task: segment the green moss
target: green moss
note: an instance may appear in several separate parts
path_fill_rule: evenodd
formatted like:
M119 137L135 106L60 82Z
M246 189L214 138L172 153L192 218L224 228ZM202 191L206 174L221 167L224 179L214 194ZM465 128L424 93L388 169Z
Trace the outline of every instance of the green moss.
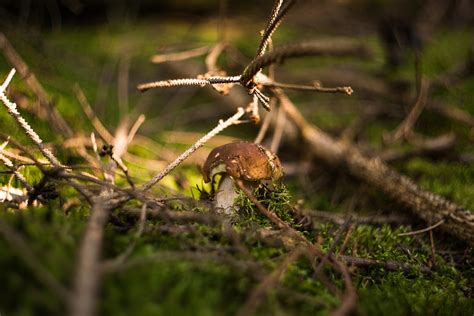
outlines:
M275 183L270 187L261 185L254 189L253 193L259 202L270 211L275 213L282 219L288 223L293 224L294 220L290 213L291 205L291 197L289 192L283 183ZM243 192L239 190L239 194L235 201L239 216L240 221L245 222L254 222L260 225L265 226L271 223L258 209Z

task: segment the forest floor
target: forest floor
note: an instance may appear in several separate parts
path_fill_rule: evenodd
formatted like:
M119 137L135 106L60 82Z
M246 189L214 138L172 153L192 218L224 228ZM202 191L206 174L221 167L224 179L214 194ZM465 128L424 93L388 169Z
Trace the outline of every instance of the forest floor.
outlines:
M240 196L241 213L230 229L222 218L216 218L196 187L210 189L203 183L201 167L212 148L239 139L253 141L261 126L253 123L233 126L211 140L152 189L151 194L165 205L163 212L151 210L146 220L140 221L141 202L133 200L112 211L105 227L101 259L103 263L98 302L101 315L227 315L251 311L261 315L289 314L293 315L326 314L337 309L345 299L347 284L339 272L327 265L319 272L316 264L280 241L262 236L262 230L273 232L272 223L261 215L244 194ZM135 185L145 183L219 122L235 113L235 107L223 103L220 95L209 87L182 87L140 92L135 87L142 82L196 76L205 72L205 56L155 65L149 62L153 54L176 52L204 46L211 47L219 40L218 19L189 21L177 18L149 19L76 26L63 25L60 29L26 34L21 28L11 27L3 33L44 87L58 111L74 131L74 139L67 139L53 130L46 114L40 111L36 95L20 75L15 76L7 91L26 119L62 163L76 170L98 175L75 151L83 141L91 155L90 135L94 125L84 112L78 97L81 90L89 101L95 114L111 134L125 121L129 127L144 113L145 119L123 158ZM348 264L352 283L357 293L357 315L471 315L474 311L474 267L472 246L437 227L420 234L405 234L434 225L414 216L404 206L346 172L329 168L309 154L306 145L294 141L295 128L284 131L278 153L288 174L269 192L255 192L262 203L327 253L377 260L382 264L361 266ZM383 71L384 61L382 45L375 33L368 31L350 37L368 45L374 55L367 60L349 57L307 57L287 61L275 70L280 81L302 83L321 80L325 86L353 86L353 95L292 91L288 94L308 121L337 139L352 126L358 130L353 142L368 155L382 155L395 170L411 178L421 187L457 203L467 209L474 210L474 128L427 108L422 112L413 129L429 141L441 136L455 139L445 148L424 151L409 141L385 144L382 136L394 131L412 107L395 99L398 85L410 85L407 94L415 100L414 52L406 51L406 61L396 72L386 75ZM0 315L63 315L71 303L61 294L73 288L81 242L91 214L91 206L65 181L51 181L59 197L26 208L10 203L0 203ZM472 73L447 85L438 84L442 77L472 55L472 29L444 28L435 32L423 51L423 77L433 83L428 100L456 106L468 115L474 115L474 77ZM266 23L246 17L227 19L225 37L231 48L217 62L230 73L238 74L254 55L259 42L258 32ZM275 46L305 40L329 41L343 36L333 33L319 33L291 17L273 36ZM39 159L40 153L3 107L0 111L1 133L22 144ZM29 183L37 184L47 177L34 164L17 159L18 170ZM22 187L22 183L5 168L0 171L1 187ZM370 91L371 82L381 82L394 89L386 94ZM12 66L7 58L0 58L0 73L5 79ZM116 186L128 188L127 179L117 171ZM5 149L21 157L29 156L9 143ZM273 135L269 131L264 143L269 146ZM241 106L246 106L251 98L245 95ZM360 126L353 124L363 116Z

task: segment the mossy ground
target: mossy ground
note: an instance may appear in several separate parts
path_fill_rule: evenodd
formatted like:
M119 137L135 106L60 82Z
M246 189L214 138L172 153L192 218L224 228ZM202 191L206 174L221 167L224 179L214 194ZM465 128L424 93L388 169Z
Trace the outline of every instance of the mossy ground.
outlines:
M19 30L6 32L10 39L55 100L59 110L75 129L88 134L92 129L74 96L73 85L79 83L94 105L99 88L106 91L99 114L108 127L116 126L118 120L116 79L103 83L104 69L116 69L118 61L131 54L130 79L133 84L163 76L158 67L149 65L148 60L157 46L186 42L212 43L217 39L213 23L200 23L191 30L183 21L145 21L139 24L92 26L49 32L26 39ZM101 313L107 315L228 315L236 312L258 282L253 272L213 260L195 260L158 254L196 249L203 247L225 248L230 242L212 231L216 228L194 224L200 234L184 233L178 236L150 232L140 238L131 259L157 257L126 269L105 275L100 302ZM474 312L472 258L453 264L448 251L437 254L434 263L428 236L402 237L397 234L412 229L407 227L356 225L347 246L346 253L368 258L408 263L415 268L412 273L388 272L382 268L353 270L353 280L359 295L359 313L365 315L470 315ZM60 204L74 196L70 189L60 187L61 197L46 207L16 211L3 205L0 209L1 220L22 235L38 261L64 285L71 286L78 246L90 211L85 206L74 206L66 215ZM64 315L66 305L41 283L11 244L0 237L0 315ZM281 284L287 289L304 297L291 296L279 291L272 293L258 311L262 314L326 315L341 302L315 278L309 263L302 259L289 268ZM413 178L423 187L453 200L474 210L474 165L436 161L426 158L417 158L400 163L397 168ZM261 198L269 207L283 215L289 206L302 198L305 206L336 212L344 211L343 200L351 200L364 189L352 180L338 182L340 196L335 199L333 186L306 195L295 179L288 183L289 191L281 187L268 199L264 192ZM455 64L467 51L470 34L464 31L447 31L438 34L426 51L425 60L427 74L433 76ZM160 115L174 111L163 108L176 92L164 91L160 93L153 92L153 101L146 113L149 118L158 117L159 126L150 136L159 140L161 131L175 129L200 132L207 131L215 122L205 122L191 126L181 126L174 121L159 120ZM417 127L429 136L453 129L464 137L456 150L472 154L472 132L435 115L423 115ZM121 253L134 239L135 227L120 229L112 223L106 227L104 257L112 258ZM249 255L269 271L284 258L285 250L267 246L255 241L248 241ZM469 80L438 96L474 114L473 80ZM231 41L250 56L257 44L254 28L240 25L228 34ZM326 129L346 124L357 114L353 112L341 116L322 107L313 111L314 121ZM366 135L374 147L380 146L381 132L397 125L395 121L374 121L367 126ZM4 111L0 111L1 128L19 142L30 144L10 117ZM45 141L53 143L60 141L47 124L26 113L26 118ZM334 226L322 224L306 234L312 237L323 236L323 249L328 249L334 238ZM320 67L336 62L336 58L292 62L296 74L312 66ZM203 95L198 94L179 111L180 116L190 114L196 106L210 104ZM190 195L189 187L202 182L197 168L179 169L192 183L181 193ZM252 221L260 225L269 225L245 201L244 222ZM373 192L369 192L376 202L363 205L369 209L381 207L392 209L398 207ZM276 42L292 41L299 30L288 27L286 31L277 33ZM41 176L33 167L26 167L20 170L31 182L38 182ZM431 276L419 272L415 267L435 264ZM170 178L162 192L182 189ZM150 173L133 167L130 172L138 178L148 177ZM153 156L149 150L132 146L131 150L138 154ZM29 90L17 77L11 85L23 91ZM341 288L343 282L334 271L326 271ZM133 106L143 97L131 92L129 103ZM163 224L157 220L148 220L147 227L153 228ZM9 69L3 59L0 63L1 74L5 75ZM398 75L410 78L412 74L408 66ZM303 102L312 103L312 99L304 95L295 98ZM188 207L177 202L173 207L177 212ZM330 103L342 96L324 96ZM7 183L9 175L3 174L0 183ZM229 133L240 136L237 126ZM369 71L374 65L365 65ZM15 179L11 185L19 186Z

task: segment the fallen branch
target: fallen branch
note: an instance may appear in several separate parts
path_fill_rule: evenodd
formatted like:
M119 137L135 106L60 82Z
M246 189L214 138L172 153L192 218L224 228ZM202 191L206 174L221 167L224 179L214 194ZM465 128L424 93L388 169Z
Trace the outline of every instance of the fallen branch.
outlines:
M396 201L406 206L416 215L427 222L438 222L444 219L444 223L440 227L444 231L470 244L474 244L474 214L459 205L431 192L422 189L409 178L400 174L377 158L368 158L355 146L334 140L327 134L309 123L305 119L291 101L281 90L275 89L275 93L278 97L288 116L299 129L302 136L314 156L328 165L337 168L345 167L349 174L374 186Z
M105 204L100 196L94 203L91 212L87 227L80 247L77 266L77 270L74 281L74 293L70 303L70 314L73 316L84 316L97 314L96 313L100 281L102 274L101 272L100 257L103 239L104 227L109 217L110 207Z

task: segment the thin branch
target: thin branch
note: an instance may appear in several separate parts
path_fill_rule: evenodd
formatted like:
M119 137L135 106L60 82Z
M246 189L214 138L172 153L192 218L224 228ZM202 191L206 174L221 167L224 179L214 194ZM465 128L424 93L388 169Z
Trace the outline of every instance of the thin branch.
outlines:
M258 133L254 141L254 143L256 143L258 144L262 142L269 127L273 116L275 112L270 112L266 114L265 118L264 118ZM274 99L271 99L270 105L272 108L272 103L276 103L275 98L273 98Z
M102 123L96 115L89 103L84 93L77 83L74 87L76 97L81 105L84 112L91 122L94 128L99 134L100 136L105 142L110 143L113 141L113 137L106 127Z
M253 77L263 68L275 63L280 63L289 58L308 56L318 56L322 55L339 56L358 56L364 58L368 58L371 54L366 45L361 44L351 41L336 41L332 42L306 42L297 44L293 44L277 48L274 50L256 58L246 67L241 76L240 83L245 87L252 88Z
M207 134L200 139L192 146L177 158L163 170L140 188L144 191L148 190L162 179L181 163L184 160L188 157L199 148L202 146L210 139L221 132L228 127L237 123L240 118L245 114L244 108L239 108L235 114L231 117L225 121L220 121L218 125L212 130Z
M445 220L441 220L435 224L420 230L409 232L403 233L399 233L398 236L411 236L423 233L428 232L441 225L445 222Z
M4 164L17 178L20 182L24 185L28 192L33 192L34 190L33 186L31 185L21 173L20 174L12 161L5 156L3 154L3 150L0 150L0 159Z
M410 112L397 128L390 136L386 136L384 140L388 143L392 143L399 140L403 137L408 138L412 131L415 124L425 107L429 86L427 79L421 79L419 91L417 99Z
M141 114L140 115L137 119L134 124L131 128L128 134L127 139L127 143L130 144L141 126L145 121L145 115Z
M153 63L157 64L167 62L181 61L184 60L197 57L204 55L209 52L210 47L206 45L206 46L199 47L184 51L165 54L157 54L152 56L150 60Z
M182 86L203 86L217 84L238 83L240 79L240 76L229 76L227 77L210 77L202 79L187 78L181 79L173 79L153 82L141 84L136 88L142 92L155 88L179 87Z
M342 93L348 95L352 95L353 91L352 87L348 86L334 87L322 87L320 83L316 81L311 85L287 84L289 83L272 82L271 80L262 82L263 85L267 87L274 87L283 89L287 89L307 91L312 91L326 93Z
M17 71L13 68L10 72L7 78L0 88L0 100L2 101L10 115L13 117L24 131L27 136L34 142L44 156L56 167L64 167L55 156L44 145L42 140L39 136L31 127L19 112L15 103L11 102L5 94L5 90L14 74Z
M285 5L282 9L282 0L276 0L269 20L264 32L263 32L261 41L259 47L257 51L257 57L262 56L265 52L271 38L273 34L280 24L285 16L291 8L298 0L289 0L285 2Z
M93 204L90 217L84 235L80 248L79 253L76 273L73 286L74 292L73 297L70 302L70 314L73 316L78 316L95 315L99 296L99 291L100 281L102 276L100 262L100 258L105 224L109 216L110 208L105 205L100 197Z
M218 58L228 45L224 43L221 42L216 45L213 46L205 60L206 67L207 69L207 73L212 76L213 75L220 75L221 71L217 65L217 62Z
M128 169L121 158L112 154L111 153L110 157L115 163L119 169L123 172L127 181L133 190L135 187L135 185L128 172Z
M275 126L272 141L270 146L270 150L274 153L278 153L278 151L283 135L284 130L287 120L286 114L283 108L279 107Z

